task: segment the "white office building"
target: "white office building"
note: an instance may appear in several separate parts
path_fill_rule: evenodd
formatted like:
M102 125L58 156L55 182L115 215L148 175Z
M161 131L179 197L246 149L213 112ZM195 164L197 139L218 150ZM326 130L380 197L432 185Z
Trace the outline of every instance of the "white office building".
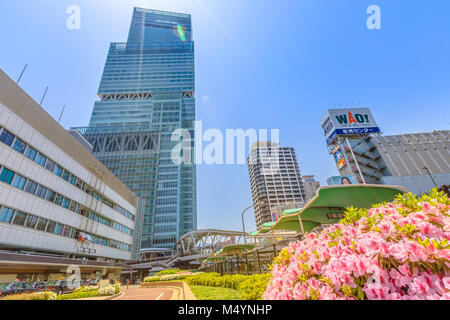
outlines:
M105 167L96 158L4 73L0 69L0 278L24 273L31 274L34 270L43 274L62 273L66 265L80 265L85 272L119 273L125 262L131 259L135 222L138 198Z

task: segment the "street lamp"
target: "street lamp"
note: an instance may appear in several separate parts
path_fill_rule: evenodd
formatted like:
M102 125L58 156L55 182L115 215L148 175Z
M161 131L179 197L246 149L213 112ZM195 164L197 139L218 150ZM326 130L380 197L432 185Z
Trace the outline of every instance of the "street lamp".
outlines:
M422 168L425 170L426 170L432 181L436 187L437 188L439 188L436 183L431 174L428 168L426 167Z
M242 218L242 224L244 235L244 242L246 245L246 233L245 228L244 217L244 213L250 209L251 208L253 208L253 205L248 207L242 212L241 216Z

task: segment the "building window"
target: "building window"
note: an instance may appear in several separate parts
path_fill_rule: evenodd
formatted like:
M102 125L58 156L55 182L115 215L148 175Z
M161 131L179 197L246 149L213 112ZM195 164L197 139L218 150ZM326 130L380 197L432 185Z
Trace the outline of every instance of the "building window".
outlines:
M37 225L36 230L42 231L46 231L45 230L47 224L47 220L43 218L39 218Z
M61 177L63 170L63 168L62 168L58 165L56 163L53 173L59 177Z
M22 212L16 211L15 216L14 214L13 224L21 226L23 226L25 222L27 216L26 214Z
M25 153L25 155L26 157L33 161L35 160L37 153L37 151L33 148L29 146L28 147Z
M5 168L4 167L0 175L0 181L4 182L10 185L14 177L15 173L15 172L12 171Z
M14 210L9 208L3 207L0 212L0 222L11 223L12 218L14 213Z
M34 195L36 191L37 187L37 184L30 180L29 179L26 185L25 190L25 191L29 193Z
M44 186L40 186L39 185L38 190L36 194L37 196L43 199L45 199L46 194L47 192L47 188L43 187Z
M72 201L71 201L69 209L74 212L78 212L79 210L79 206L76 202Z
M4 129L0 136L0 141L9 146L11 146L13 141L15 137L14 135L5 130Z
M38 218L37 217L32 215L28 215L28 217L26 221L26 225L25 225L26 227L34 229L36 226Z
M64 169L62 175L62 179L66 180L64 181L69 181L70 173Z
M26 148L26 143L19 139L16 139L14 144L13 149L22 154L23 154Z
M55 170L55 166L56 164L54 162L49 159L48 160L45 166L45 167L48 171L53 172L54 168Z
M27 179L17 174L16 174L15 178L13 182L12 186L21 190L23 190Z
M77 177L73 175L71 175L69 181L72 185L75 185L77 180Z
M46 228L46 232L50 233L54 233L55 228L56 224L55 222L50 221L49 220Z
M62 205L63 197L62 195L58 194L57 194L55 199L55 203L58 205Z
M47 160L47 157L43 155L40 152L36 158L35 162L40 165L44 167Z
M61 234L65 237L70 237L71 234L70 230L71 232L71 228L67 226L64 226L63 233Z
M54 234L58 235L62 235L63 229L63 225L59 224L56 224L56 225L55 229Z
M49 189L47 195L46 200L52 202L54 202L55 201L56 193L50 190Z
M71 200L67 198L64 198L62 206L67 209L70 207Z

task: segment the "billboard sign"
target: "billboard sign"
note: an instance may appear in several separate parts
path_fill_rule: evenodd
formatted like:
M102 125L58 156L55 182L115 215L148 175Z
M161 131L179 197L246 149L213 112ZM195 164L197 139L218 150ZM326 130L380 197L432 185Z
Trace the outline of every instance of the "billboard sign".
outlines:
M277 222L278 220L278 215L276 211L275 211L273 212L272 213L272 222Z
M329 109L322 122L322 126L327 143L329 145L334 141L337 136L348 136L366 134L377 133L381 132L369 108L351 108L349 109Z
M336 186L350 184L359 184L355 175L347 175L345 176L333 176L327 179L327 184L330 186Z
M347 165L346 164L346 163L344 155L342 152L340 147L339 147L335 149L333 153L338 169L340 170Z

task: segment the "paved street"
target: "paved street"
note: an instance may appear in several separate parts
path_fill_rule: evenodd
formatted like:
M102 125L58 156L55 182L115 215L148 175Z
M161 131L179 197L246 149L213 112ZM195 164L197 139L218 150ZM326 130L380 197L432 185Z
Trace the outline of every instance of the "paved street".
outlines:
M121 295L115 298L111 300L170 300L174 292L172 289L162 288L149 288L131 287L131 286L127 290L125 286L121 288Z

